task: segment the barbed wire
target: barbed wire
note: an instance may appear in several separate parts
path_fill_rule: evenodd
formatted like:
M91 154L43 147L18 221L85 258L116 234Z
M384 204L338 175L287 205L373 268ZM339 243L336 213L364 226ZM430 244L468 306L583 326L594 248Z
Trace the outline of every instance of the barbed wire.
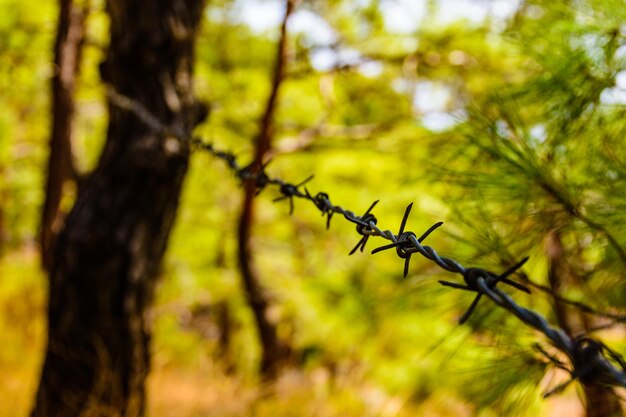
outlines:
M405 229L412 207L412 203L407 206L401 221L397 234L378 226L378 220L372 211L378 203L377 200L360 216L331 202L329 195L325 192L311 193L304 185L312 179L313 175L296 184L272 177L266 171L267 164L259 166L239 164L235 155L231 152L218 149L201 138L187 133L181 129L164 124L140 103L115 91L109 87L106 92L111 103L132 113L156 133L176 137L224 162L240 181L254 183L257 195L269 186L275 186L281 195L273 201L288 200L290 215L294 210L294 198L310 201L326 218L326 227L329 228L333 215L339 214L348 221L356 225L356 231L361 237L349 254L359 251L363 252L370 237L379 237L391 242L372 250L372 254L395 248L398 257L404 260L403 277L407 276L412 255L418 253L447 271L461 275L465 284L439 280L440 285L476 293L474 300L459 320L460 325L466 322L483 296L513 314L526 325L545 335L555 347L568 357L571 369L566 368L560 361L541 350L556 367L567 370L570 374L570 380L544 393L544 397L562 391L573 379L585 384L626 387L626 363L619 354L609 348L602 342L586 336L571 337L563 330L551 326L543 316L519 305L506 293L496 286L501 282L523 292L531 293L527 287L508 278L528 261L527 256L501 274L477 267L466 268L455 260L439 255L433 248L422 243L433 231L442 226L444 222L437 222L418 237L416 233ZM586 312L595 313L593 309L578 302ZM611 314L601 314L605 316L619 317Z

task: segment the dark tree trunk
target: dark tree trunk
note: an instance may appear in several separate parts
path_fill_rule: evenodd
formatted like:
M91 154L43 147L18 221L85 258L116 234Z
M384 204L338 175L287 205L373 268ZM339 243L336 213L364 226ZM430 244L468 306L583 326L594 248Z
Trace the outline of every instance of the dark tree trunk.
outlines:
M79 7L70 0L60 0L60 7L54 51L54 74L51 81L52 92L51 103L52 123L49 144L50 153L48 161L45 197L42 213L39 236L41 251L42 263L45 269L49 271L52 255L52 246L55 237L62 225L62 216L60 212L60 206L63 195L63 188L66 181L74 178L76 174L73 163L72 146L72 130L74 111L74 102L75 80L79 69L81 53L84 36L87 7Z
M96 169L85 181L54 247L54 256L50 265L50 284L48 344L33 416L119 416L130 417L143 415L145 406L145 380L149 370L149 332L144 314L151 301L159 267L175 216L182 184L188 165L189 149L187 143L171 137L163 137L151 131L132 113L110 105L110 122L106 144ZM109 0L106 5L110 15L111 41L106 60L101 68L104 81L119 93L134 99L166 124L190 131L197 106L192 99L191 80L194 42L202 12L203 0Z

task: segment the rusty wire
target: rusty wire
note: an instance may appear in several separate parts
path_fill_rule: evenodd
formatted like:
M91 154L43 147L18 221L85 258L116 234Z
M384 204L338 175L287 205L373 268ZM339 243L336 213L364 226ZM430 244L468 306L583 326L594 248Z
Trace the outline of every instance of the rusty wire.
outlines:
M379 237L392 242L373 250L372 254L395 248L397 256L404 260L404 278L408 274L410 258L413 254L418 253L447 271L461 275L465 284L439 280L441 285L476 293L474 300L459 321L462 325L470 316L480 299L485 296L497 305L509 311L525 324L545 335L555 347L568 357L572 369L565 367L555 359L550 357L552 363L570 373L570 380L544 393L544 397L563 390L570 382L576 379L585 384L626 387L626 361L602 342L589 337L571 337L563 330L551 326L543 316L519 305L507 294L497 287L497 283L503 283L524 292L531 293L527 287L508 278L529 259L525 258L500 275L481 268L466 268L455 260L439 255L433 248L422 243L433 231L441 226L444 222L437 222L418 237L416 232L404 230L413 204L406 208L397 234L390 230L379 227L376 216L371 212L378 202L374 202L361 216L332 203L328 194L323 192L313 194L303 185L312 179L312 175L296 184L272 177L266 172L266 166L240 165L233 153L216 148L199 137L188 134L181 129L170 127L161 122L140 103L109 88L107 94L111 103L134 114L156 133L175 137L225 162L237 178L243 182L252 182L259 193L269 186L275 186L281 195L273 201L289 200L290 214L294 211L294 198L310 201L326 218L327 229L334 214L340 214L348 221L356 225L356 232L362 237L350 252L350 256L358 250L363 251L370 236Z

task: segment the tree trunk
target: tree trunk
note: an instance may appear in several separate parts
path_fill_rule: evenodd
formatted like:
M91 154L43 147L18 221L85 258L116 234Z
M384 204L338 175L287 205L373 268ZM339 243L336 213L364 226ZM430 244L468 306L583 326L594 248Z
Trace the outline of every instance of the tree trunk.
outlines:
M576 279L573 272L566 259L565 255L566 251L558 231L553 231L547 236L545 247L549 262L549 268L548 275L550 286L554 294L559 294L561 286L565 283L573 283ZM586 417L616 417L623 416L619 400L611 387L592 384L582 384L585 397ZM555 310L559 325L570 337L585 332L585 323L577 313L582 314L569 308L559 300L555 298Z
M50 285L48 343L41 379L32 416L68 417L73 416L142 416L145 408L145 381L149 368L149 332L144 314L151 301L159 267L175 216L182 184L187 169L189 154L188 144L172 137L164 137L152 131L133 114L109 104L110 118L107 141L96 169L86 180L56 242L50 268ZM136 100L166 124L189 130L193 127L197 106L192 98L191 83L194 43L203 8L202 0L108 0L107 7L110 17L111 41L106 60L101 67L103 79L118 92Z
M72 0L60 0L60 7L54 51L54 74L52 78L52 123L49 144L50 153L48 161L47 178L45 189L45 199L42 212L39 237L41 249L42 264L47 271L51 263L53 241L62 226L60 207L65 182L75 176L72 151L72 133L73 127L75 79L79 70L81 53L84 37L87 8L78 7Z
M252 253L251 231L254 220L254 198L257 190L253 181L249 181L244 184L244 195L238 227L238 262L242 277L246 298L253 313L261 345L261 356L260 370L262 375L267 378L273 378L282 364L287 360L289 349L278 337L276 326L268 316L270 305L269 297L262 287ZM264 158L270 153L274 125L273 121L279 93L284 76L287 51L287 22L294 8L295 0L286 0L285 12L281 27L273 76L272 86L260 125L259 133L256 139L255 148L255 158L250 168L255 173L259 172L262 168Z

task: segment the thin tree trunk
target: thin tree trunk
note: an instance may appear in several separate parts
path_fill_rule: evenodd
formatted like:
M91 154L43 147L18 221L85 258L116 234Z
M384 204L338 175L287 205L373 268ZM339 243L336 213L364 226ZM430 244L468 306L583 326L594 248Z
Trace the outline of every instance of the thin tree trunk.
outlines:
M146 402L145 382L149 369L149 332L144 314L151 301L158 271L175 216L182 184L187 169L189 153L188 144L172 137L164 137L152 131L133 114L109 104L110 120L106 144L97 167L80 189L75 203L56 242L50 266L50 283L48 345L32 417L111 416L143 416ZM202 0L108 0L107 7L110 17L111 40L106 60L101 67L103 79L120 93L134 99L167 124L188 130L192 128L197 107L191 93L193 46L203 9Z
M273 377L280 366L286 359L288 348L279 340L276 329L276 324L271 322L268 313L270 302L260 283L258 270L255 265L252 254L251 231L253 223L255 187L254 182L250 181L244 184L244 197L238 229L238 260L247 300L252 310L259 335L262 352L260 371L266 377ZM260 131L256 141L255 159L251 166L252 172L259 172L262 168L264 157L270 152L273 133L273 122L278 95L284 76L284 70L286 58L287 27L287 21L293 9L295 0L287 0L284 18L282 22L280 36L278 44L272 86L260 125Z
M42 264L47 271L50 266L54 238L62 226L62 216L60 210L64 184L68 180L74 179L76 173L74 168L72 150L72 136L73 126L75 81L79 70L82 46L84 37L87 6L79 7L70 0L60 0L60 7L54 51L54 74L51 81L52 93L51 103L52 123L49 144L50 153L48 161L45 197L40 224L39 238L41 249Z
M575 279L574 274L565 257L565 249L558 231L552 231L547 237L545 246L549 261L549 271L548 275L550 286L554 294L559 294L561 286L566 282L572 283ZM612 388L591 384L583 384L583 389L585 396L586 417L618 417L623 415L619 400ZM555 298L554 300L557 319L559 325L570 337L582 333L585 329L585 324L579 315L580 313L568 308L565 304Z

